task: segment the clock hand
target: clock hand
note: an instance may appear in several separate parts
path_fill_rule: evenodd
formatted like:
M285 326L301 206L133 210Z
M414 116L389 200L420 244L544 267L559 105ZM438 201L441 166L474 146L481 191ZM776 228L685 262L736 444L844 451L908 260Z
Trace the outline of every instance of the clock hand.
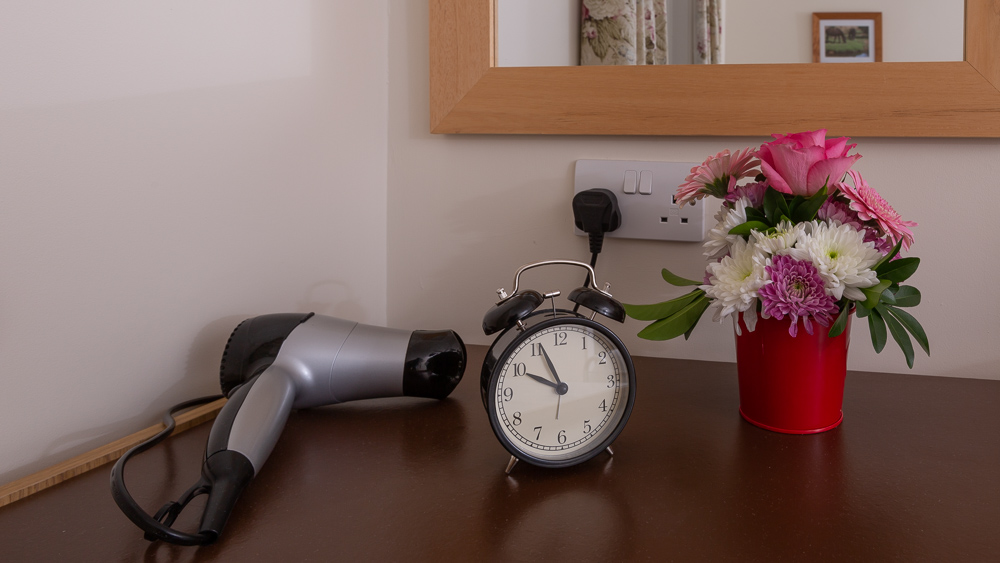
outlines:
M539 342L539 347L541 351L544 358L546 364L549 370L555 379L556 383L562 383L549 356L542 345Z
M547 379L530 373L525 373L528 377L536 381L551 387L557 388L557 384Z
M568 391L568 385L561 382L557 384L545 378L529 373L525 373L528 377L538 382L554 388L560 396L566 394Z

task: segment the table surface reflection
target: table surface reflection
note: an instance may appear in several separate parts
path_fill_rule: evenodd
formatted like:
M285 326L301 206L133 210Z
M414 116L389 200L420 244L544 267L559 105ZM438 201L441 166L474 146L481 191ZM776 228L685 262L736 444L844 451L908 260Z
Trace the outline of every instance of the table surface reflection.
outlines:
M250 560L625 561L648 559L687 561L996 560L1000 543L1000 381L991 381L850 372L845 389L844 423L834 431L812 436L779 435L753 426L740 419L734 364L636 357L637 397L632 418L614 446L614 457L604 454L580 466L549 471L520 463L507 478L503 471L509 458L491 432L478 391L479 370L486 348L472 345L465 379L448 400L383 399L294 412L264 469L245 491L220 541L201 549L147 542L110 499L109 465L0 509L0 536L6 561L246 561ZM208 424L174 437L131 461L126 478L136 499L151 512L197 480ZM193 504L175 526L192 530L201 505Z

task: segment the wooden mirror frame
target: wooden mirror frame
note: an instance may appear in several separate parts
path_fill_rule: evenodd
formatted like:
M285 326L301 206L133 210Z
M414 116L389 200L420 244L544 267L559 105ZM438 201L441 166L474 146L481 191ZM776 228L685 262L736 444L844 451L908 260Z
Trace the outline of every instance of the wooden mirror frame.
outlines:
M496 0L430 0L430 128L432 133L607 135L755 136L827 128L831 135L887 137L1000 137L1000 0L965 0L965 61L916 63L626 66L550 67L496 67Z

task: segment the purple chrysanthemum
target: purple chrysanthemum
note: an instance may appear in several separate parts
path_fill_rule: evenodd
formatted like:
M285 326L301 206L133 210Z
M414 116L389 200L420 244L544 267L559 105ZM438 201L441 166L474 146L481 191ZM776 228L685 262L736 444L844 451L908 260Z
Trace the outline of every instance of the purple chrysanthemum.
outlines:
M813 335L811 319L815 319L823 327L829 326L833 320L832 315L838 311L835 299L825 293L823 280L816 268L811 262L797 260L789 256L775 256L772 264L765 268L770 275L771 281L758 290L764 316L782 320L787 314L790 318L789 335L796 337L798 320L802 319L804 328L808 334Z
M864 228L857 212L851 209L848 204L831 198L826 201L820 208L817 213L817 219L821 220L838 221L842 224L848 224L858 230L863 230Z
M742 197L746 197L750 201L749 207L760 207L763 202L765 192L767 187L765 183L756 182L747 184L735 186L729 191L725 198L725 202L731 207L736 201Z

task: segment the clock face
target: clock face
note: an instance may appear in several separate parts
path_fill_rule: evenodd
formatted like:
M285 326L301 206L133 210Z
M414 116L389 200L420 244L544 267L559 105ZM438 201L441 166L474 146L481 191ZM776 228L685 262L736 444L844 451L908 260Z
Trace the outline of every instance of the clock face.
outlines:
M609 445L621 430L628 416L634 395L631 363L618 338L598 324L582 319L553 319L531 328L514 341L496 369L495 384L489 390L495 414L495 428L507 447L520 458L546 465L567 465L588 459Z

